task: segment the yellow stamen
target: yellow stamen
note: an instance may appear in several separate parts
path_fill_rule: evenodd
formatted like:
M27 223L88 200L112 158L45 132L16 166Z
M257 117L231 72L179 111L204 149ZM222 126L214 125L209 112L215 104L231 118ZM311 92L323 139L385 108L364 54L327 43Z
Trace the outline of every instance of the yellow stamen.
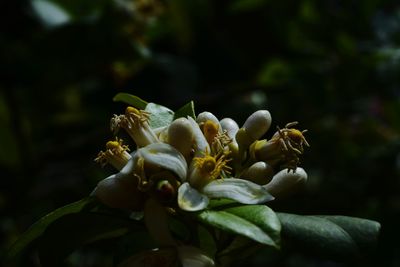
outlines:
M213 143L215 138L218 134L219 129L219 125L218 124L211 120L206 120L202 125L202 130L205 137L207 141L210 145Z
M298 122L291 122L286 124L285 128L281 129L278 127L277 133L272 137L271 141L277 141L280 143L282 152L284 154L285 162L284 166L290 170L291 169L295 170L300 162L299 156L303 153L304 149L303 145L310 146L303 134L308 131L306 130L301 131L294 128L289 128L298 124Z
M230 173L231 168L226 164L230 161L226 159L226 158L224 154L219 155L215 156L211 156L209 153L205 153L204 157L196 157L192 160L194 160L195 167L199 169L201 174L207 179L211 180L214 179L218 178L221 174L222 170L223 171L227 173Z
M123 143L122 139L115 138L117 139L113 141L108 141L106 144L106 151L100 151L98 155L95 160L96 162L100 163L103 167L108 163L109 163L119 170L126 164L131 157L127 151L129 151L129 147L127 145L123 145Z
M150 116L150 113L143 110L139 110L133 107L129 106L128 106L125 111L125 115L131 122L135 124L138 123L143 123L148 121Z

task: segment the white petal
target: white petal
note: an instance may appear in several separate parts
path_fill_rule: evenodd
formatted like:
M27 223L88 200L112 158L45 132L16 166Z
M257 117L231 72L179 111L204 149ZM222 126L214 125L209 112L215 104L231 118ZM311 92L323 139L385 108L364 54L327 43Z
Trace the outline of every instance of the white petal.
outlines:
M131 176L133 171L134 171L135 165L135 159L136 151L135 151L130 154L132 156L128 161L126 164L117 175L119 177L126 177Z
M189 160L192 148L194 136L192 124L185 118L178 118L172 122L168 128L167 135L167 142L181 152L184 157Z
M247 204L257 204L266 202L274 199L274 197L266 190L261 186L249 181L241 179L235 178L224 178L226 179L215 180L206 185L201 191L210 198L225 198L232 199L240 203Z
M281 170L281 171L274 175L273 179L268 184L263 187L275 197L279 197L289 193L295 190L297 186L301 185L305 183L307 179L307 174L303 168L298 168L294 171L288 171L288 169Z
M143 157L145 162L152 164L173 172L178 175L182 182L186 179L187 171L187 164L185 159L180 152L173 147L167 144L163 143L154 143L142 148L137 151L136 157Z
M133 134L131 135L138 147L142 147L150 144L159 142L158 138L154 132L150 127L146 121L141 127L140 125L137 129L133 129Z
M136 180L130 177L122 175L119 173L112 175L105 179L99 182L97 186L91 194L97 197L101 202L110 207L115 208L128 209L126 210L136 211L142 209L143 205L144 197L143 193L138 190L138 184Z
M193 128L194 137L195 145L195 156L199 156L203 155L206 151L210 151L210 148L208 143L199 126L195 120L189 116L188 115L188 119L191 124Z
M191 246L179 246L177 249L180 260L183 267L214 267L215 265L214 261L203 253L201 250L195 247Z
M179 187L178 192L178 203L179 207L183 210L190 211L198 211L204 209L208 206L209 201L208 197L202 194L195 189L191 187L188 183L184 183Z
M238 124L232 119L230 118L225 118L220 121L220 124L223 130L226 130L227 134L231 139L235 140L236 133L238 132L239 128Z
M259 161L250 166L250 167L242 172L241 177L242 178L253 182L260 185L264 185L271 180L274 174L273 168L268 164L262 161Z
M249 116L247 120L245 122L243 126L246 130L247 134L251 137L253 141L258 139L262 137L268 130L271 124L272 119L270 114L269 111L265 110L258 110Z
M215 115L214 115L210 112L209 112L206 111L201 113L197 116L196 121L198 124L206 122L208 120L212 121L213 122L219 126L218 129L221 133L221 126L219 121Z

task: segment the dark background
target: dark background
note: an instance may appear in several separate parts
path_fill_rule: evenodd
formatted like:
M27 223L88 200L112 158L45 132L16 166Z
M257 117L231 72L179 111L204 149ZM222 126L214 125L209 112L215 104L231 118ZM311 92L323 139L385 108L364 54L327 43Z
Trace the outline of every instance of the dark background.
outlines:
M176 109L191 100L195 100L197 113L208 109L220 118L229 116L241 123L255 110L262 108L271 111L274 128L295 120L300 121L300 129L310 129L306 136L311 146L304 155L303 165L310 177L305 191L277 204L275 209L300 214L341 214L378 220L382 225L382 232L376 252L368 261L371 266L399 266L400 184L400 5L395 1L367 0L363 1L315 0L285 1L251 0L219 1L203 0L137 1L119 0L88 1L36 0L32 1L2 1L0 5L0 180L0 247L2 252L37 219L56 208L87 196L98 181L111 173L111 169L102 169L92 161L111 136L108 127L111 114L123 112L124 105L112 102L112 97L119 92L128 92L144 99ZM252 259L255 266L349 266L339 259L328 259L293 251L272 255L260 254ZM91 260L81 260L79 266L92 266Z

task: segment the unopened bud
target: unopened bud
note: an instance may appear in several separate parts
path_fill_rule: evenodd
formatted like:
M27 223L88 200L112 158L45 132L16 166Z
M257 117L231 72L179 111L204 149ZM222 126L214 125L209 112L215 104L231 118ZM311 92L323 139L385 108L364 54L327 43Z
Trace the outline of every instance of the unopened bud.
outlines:
M138 190L138 182L134 179L122 178L117 175L113 175L99 182L96 188L93 193L96 197L97 196L102 203L112 208L126 209L132 211L137 211L143 209L144 201L144 194Z
M169 144L175 148L184 156L187 161L189 160L193 144L194 136L193 128L190 122L185 118L178 118L172 122L168 128L168 134L167 140Z
M274 170L271 166L264 162L256 162L247 169L241 174L241 178L251 181L258 184L263 185L267 184L272 178L274 174Z
M262 137L266 133L269 128L271 124L271 117L270 113L266 110L260 110L255 112L251 115L248 118L245 122L242 128L240 128L236 135L236 139L242 155L246 149L255 141Z
M238 125L233 119L229 118L225 118L220 121L220 125L221 125L223 131L226 131L226 134L233 140L235 140L235 137L239 129Z
M246 131L247 135L253 140L257 140L263 136L268 130L271 124L272 119L270 114L269 111L265 110L258 110L249 116L247 120L245 122L243 126L243 127Z
M282 170L276 174L274 176L270 182L263 187L272 195L277 198L287 195L297 190L300 186L304 185L307 180L307 174L303 168L298 167L293 171L286 169Z
M215 141L215 139L219 133L222 133L222 130L219 121L212 113L208 112L203 112L198 115L196 121L199 125L207 141L211 146L214 141Z

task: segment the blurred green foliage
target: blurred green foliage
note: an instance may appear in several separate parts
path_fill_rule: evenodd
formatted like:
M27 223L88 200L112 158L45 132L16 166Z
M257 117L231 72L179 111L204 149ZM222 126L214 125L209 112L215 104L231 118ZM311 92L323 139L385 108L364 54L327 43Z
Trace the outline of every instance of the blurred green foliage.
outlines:
M88 195L97 182L111 173L111 169L103 170L92 161L110 135L107 122L113 113L120 113L124 107L111 101L114 94L123 91L137 95L147 101L163 104L174 110L194 99L197 111L208 110L220 117L230 116L240 123L255 109L266 108L271 111L275 126L299 119L301 128L308 128L307 138L311 145L304 158L303 165L309 174L309 182L305 191L292 198L274 203L273 210L304 214L340 214L370 218L382 223L382 234L377 251L365 265L398 266L400 262L400 246L397 241L400 218L400 75L400 5L395 1L368 0L364 1L317 0L285 1L251 0L220 1L202 0L135 1L129 0L97 1L21 0L0 3L0 57L1 61L0 90L0 165L1 171L0 200L1 218L0 222L1 252L5 250L29 225L51 210ZM354 266L298 253L295 249L276 254L260 253L248 265L311 266ZM70 262L80 262L80 266L100 266L96 261L109 244L100 244L99 248L89 247L70 256Z

